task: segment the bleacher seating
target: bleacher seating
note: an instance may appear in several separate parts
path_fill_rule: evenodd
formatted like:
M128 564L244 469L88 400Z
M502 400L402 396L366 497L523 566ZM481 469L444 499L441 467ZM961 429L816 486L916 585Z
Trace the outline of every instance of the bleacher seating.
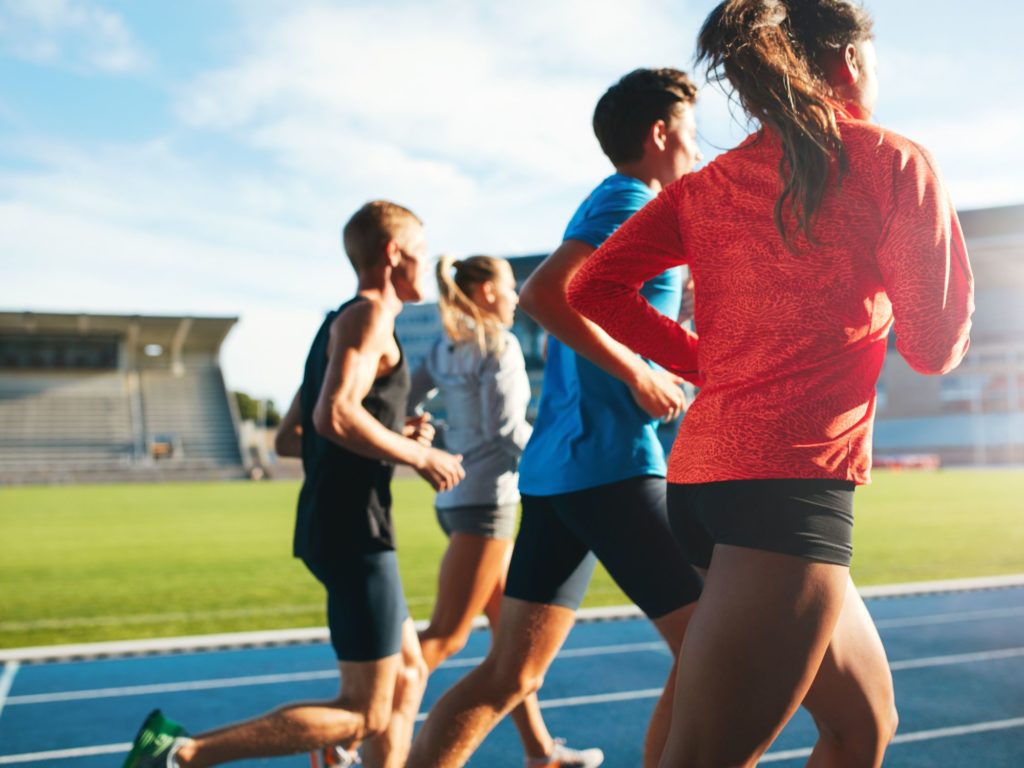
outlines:
M79 469L111 470L126 467L131 461L134 447L130 405L125 378L120 372L99 373L63 372L31 373L9 372L0 378L0 476L72 466Z
M179 375L167 369L145 369L141 373L142 411L147 445L160 438L171 438L180 454L171 458L195 466L237 465L241 462L238 442L220 370L213 366L191 366Z

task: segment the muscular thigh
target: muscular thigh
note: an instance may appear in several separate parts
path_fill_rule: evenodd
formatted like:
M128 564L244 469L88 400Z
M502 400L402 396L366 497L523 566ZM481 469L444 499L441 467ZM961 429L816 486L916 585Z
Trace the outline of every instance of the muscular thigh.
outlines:
M799 705L815 676L842 607L848 572L844 567L755 549L717 545L700 601L686 632L680 659L678 690L687 693L676 700L673 740L685 745L700 745L705 755L726 764L744 765L763 752Z
M859 732L877 722L889 722L894 706L894 698L892 676L881 640L866 607L851 581L848 585L841 613L819 671L804 702L804 706L811 712L820 726L836 734Z

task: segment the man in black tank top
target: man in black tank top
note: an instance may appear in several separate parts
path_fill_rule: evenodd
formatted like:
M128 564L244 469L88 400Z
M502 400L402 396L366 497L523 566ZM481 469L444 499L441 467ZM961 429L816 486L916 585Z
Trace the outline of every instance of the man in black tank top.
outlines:
M368 766L403 766L428 673L400 585L391 515L390 481L396 463L412 466L438 491L452 488L464 477L460 457L432 448L433 428L424 417L404 420L410 380L407 362L394 332L395 318L406 301L420 301L425 274L426 248L421 222L407 208L376 200L362 207L343 228L344 247L358 275L358 295L327 315L310 348L302 384L280 426L275 445L280 455L301 456L306 476L300 493L293 551L327 589L329 627L341 674L341 691L334 701L285 706L259 718L189 738L181 728L155 711L146 722L124 767L213 765L244 759L324 750L325 763L345 766L355 763L355 749L362 743L363 763Z

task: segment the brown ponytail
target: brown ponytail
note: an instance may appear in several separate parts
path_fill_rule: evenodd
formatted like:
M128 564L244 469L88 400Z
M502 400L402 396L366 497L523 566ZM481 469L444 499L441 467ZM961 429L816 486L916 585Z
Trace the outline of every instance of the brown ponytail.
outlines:
M509 266L504 260L488 256L472 256L460 261L450 255L443 255L438 262L436 274L439 290L439 307L442 324L447 335L456 343L475 342L483 353L501 353L503 345L502 329L496 319L474 302L470 296L473 286L499 279L503 265Z
M840 181L847 169L847 159L831 102L834 93L826 75L825 60L828 55L841 54L844 47L872 37L872 21L866 10L848 0L724 0L711 12L699 33L697 59L706 63L708 79L720 82L728 80L748 115L779 134L784 148L779 170L784 186L774 210L775 224L787 246L792 247L791 234L787 232L787 219L794 218L797 228L813 243L811 228L828 185L833 162L837 163Z

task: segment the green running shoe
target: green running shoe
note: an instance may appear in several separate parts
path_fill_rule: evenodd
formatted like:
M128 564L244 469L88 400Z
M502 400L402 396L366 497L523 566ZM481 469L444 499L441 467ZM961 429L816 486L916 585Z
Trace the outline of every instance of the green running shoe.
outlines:
M182 726L167 718L157 709L150 713L141 727L134 741L132 748L123 764L123 768L175 768L176 764L173 759L174 751L187 737L187 733Z

